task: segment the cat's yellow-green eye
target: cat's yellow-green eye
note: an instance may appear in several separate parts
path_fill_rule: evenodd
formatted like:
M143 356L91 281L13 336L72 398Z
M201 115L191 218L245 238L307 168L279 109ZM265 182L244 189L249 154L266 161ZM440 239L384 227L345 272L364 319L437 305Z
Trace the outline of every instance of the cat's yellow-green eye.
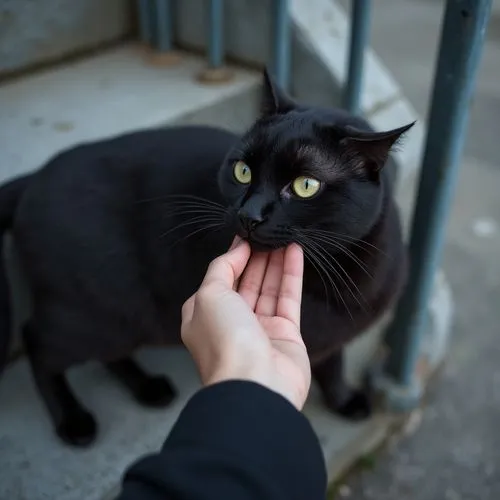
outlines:
M301 176L293 180L292 187L293 191L298 197L303 198L309 198L315 195L319 191L321 184L317 179L311 177Z
M242 161L237 161L234 166L234 171L233 169L235 179L242 184L250 184L252 176L250 167Z

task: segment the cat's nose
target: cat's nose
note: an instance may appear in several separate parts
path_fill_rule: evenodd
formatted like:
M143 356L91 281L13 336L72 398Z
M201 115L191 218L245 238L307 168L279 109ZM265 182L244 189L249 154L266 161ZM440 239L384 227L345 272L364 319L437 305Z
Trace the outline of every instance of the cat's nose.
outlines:
M241 225L243 229L249 233L255 230L256 227L264 221L264 219L262 216L254 215L247 214L246 212L240 210L238 213L238 217Z

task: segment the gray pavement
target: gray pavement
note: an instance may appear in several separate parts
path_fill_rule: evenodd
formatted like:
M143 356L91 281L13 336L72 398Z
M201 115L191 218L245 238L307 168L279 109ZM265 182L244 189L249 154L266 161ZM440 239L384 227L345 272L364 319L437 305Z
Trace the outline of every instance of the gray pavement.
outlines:
M453 290L456 307L456 312L452 343L446 365L431 386L420 424L412 433L364 462L371 467L360 468L347 479L339 494L354 500L496 500L500 498L500 198L500 172L498 159L498 122L500 118L500 17L492 17L476 93L473 102L460 180L448 229L444 261L444 267ZM422 115L426 113L435 60L439 26L444 0L381 0L374 3L372 40L375 50L402 86L405 93Z

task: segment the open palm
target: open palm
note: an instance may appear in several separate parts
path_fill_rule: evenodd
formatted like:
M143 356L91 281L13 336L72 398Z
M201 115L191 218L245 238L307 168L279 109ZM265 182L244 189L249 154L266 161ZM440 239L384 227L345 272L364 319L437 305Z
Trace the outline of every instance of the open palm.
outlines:
M203 383L210 384L233 378L251 380L261 383L286 397L299 409L303 406L309 390L311 380L310 365L306 349L300 334L300 315L303 267L303 256L301 248L296 244L268 253L251 253L249 243L236 239L231 249L211 262L200 289L183 305L181 334L184 342L195 360Z
M302 251L298 246L294 245L284 249L277 250L270 253L256 253L251 256L237 287L237 291L255 313L272 346L271 354L276 371L288 383L293 380L299 392L307 394L310 383L310 368L307 352L300 333L300 319L303 265ZM305 378L304 372L309 373Z

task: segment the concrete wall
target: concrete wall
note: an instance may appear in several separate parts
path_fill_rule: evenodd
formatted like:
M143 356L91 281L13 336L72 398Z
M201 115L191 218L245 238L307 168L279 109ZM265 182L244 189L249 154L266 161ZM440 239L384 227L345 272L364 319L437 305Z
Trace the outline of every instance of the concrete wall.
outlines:
M224 39L228 55L249 62L259 64L263 61L270 60L271 55L272 11L272 0L233 0L224 2ZM204 0L184 0L176 2L175 35L177 42L182 45L199 49L204 49L209 33L206 17L208 3Z
M0 76L36 65L53 61L69 55L91 49L105 43L119 39L130 33L132 25L132 0L0 0Z

